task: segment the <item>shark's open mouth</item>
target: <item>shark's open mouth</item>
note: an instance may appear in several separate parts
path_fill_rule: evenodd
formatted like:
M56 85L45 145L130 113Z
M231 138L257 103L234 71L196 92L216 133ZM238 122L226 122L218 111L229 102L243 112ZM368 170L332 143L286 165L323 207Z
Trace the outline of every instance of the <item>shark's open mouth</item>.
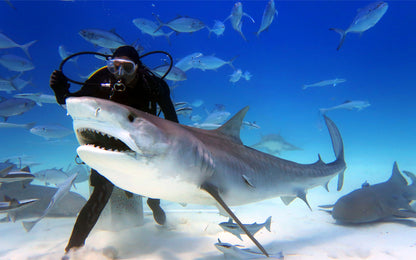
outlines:
M86 128L77 129L77 134L79 141L82 145L91 145L107 150L113 150L123 152L133 152L125 143L115 137L97 130Z

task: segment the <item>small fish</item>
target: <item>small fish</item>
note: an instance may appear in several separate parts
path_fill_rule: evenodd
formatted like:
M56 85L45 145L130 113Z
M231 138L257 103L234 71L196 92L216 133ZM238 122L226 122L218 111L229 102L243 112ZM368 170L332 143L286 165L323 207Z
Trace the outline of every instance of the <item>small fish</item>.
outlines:
M282 253L283 252L281 252L267 256L266 257L263 253L254 251L247 248L245 248L239 249L244 246L237 245L233 245L228 243L224 243L219 239L218 238L218 243L215 243L215 247L224 254L225 258L236 259L258 259L262 258L269 259L283 259L284 257Z
M0 213L8 213L12 211L21 209L30 205L33 203L38 201L40 199L33 198L35 199L20 200L20 201L14 198L12 199L6 196L6 201L2 202L0 202Z
M341 79L335 78L337 79L326 80L320 81L316 83L311 84L307 84L303 85L302 89L304 90L311 87L319 87L330 86L334 86L334 87L338 84L345 82L346 82L346 79Z
M0 49L18 48L20 48L25 52L29 59L30 58L31 58L28 48L38 41L36 40L32 41L28 43L22 45L18 44L8 37L2 33L0 33Z
M79 31L79 35L85 39L87 41L97 46L103 47L111 49L116 49L121 46L126 45L127 45L123 38L116 34L114 30L109 31L98 29L84 29Z
M16 98L9 98L11 99L6 99L0 102L0 117L4 117L4 121L7 121L8 117L18 115L20 115L32 109L36 104L34 101L28 99Z
M222 124L208 123L195 123L191 126L193 127L207 130L211 130L216 129L222 126Z
M240 69L235 70L230 76L230 80L228 81L235 83L239 81L242 75L242 70Z
M159 26L155 29L154 34L164 26L168 27L178 33L190 33L198 31L206 27L204 23L198 19L187 17L179 17L172 20L167 23L163 23L159 18L157 15L153 14L159 23Z
M19 98L23 98L33 100L39 106L43 106L43 103L56 104L58 104L54 95L45 94L41 93L23 93L19 94L16 94L12 97Z
M5 54L0 57L0 64L10 70L13 71L21 72L26 71L33 70L35 67L32 62L22 57L11 54Z
M243 121L242 124L242 126L248 127L250 129L260 129L260 127L255 121L251 122L247 121Z
M333 107L327 108L323 108L319 109L320 113L323 114L324 114L329 111L339 109L344 109L351 110L356 109L359 111L371 105L370 104L368 101L348 101L350 100L346 101L342 104Z
M30 132L35 135L40 136L46 139L47 140L57 138L62 138L69 135L73 134L73 130L62 126L57 124L53 124L49 125L39 125L34 127L30 129Z
M34 179L35 177L34 175L30 173L30 171L29 167L26 167L20 170L12 170L10 171L6 174L0 174L0 183L10 183L15 182L30 181Z
M193 110L192 107L181 107L183 108L176 109L176 113L179 115L186 116L184 117L189 117L191 114Z
M209 31L209 38L212 32L213 32L218 36L216 37L222 36L225 30L225 26L224 23L218 20L215 20L212 29L211 29L207 27Z
M0 122L0 128L23 128L28 130L34 127L36 124L35 122L24 124L19 124L3 122Z
M273 21L275 16L277 17L278 13L277 9L276 11L274 0L269 0L269 1L265 9L262 17L262 21L259 29L256 34L258 37L259 35L259 34L265 30L270 26Z
M200 69L204 71L207 70L215 70L227 64L232 68L234 69L233 62L238 56L236 56L230 60L229 61L225 61L217 57L213 56L200 56L192 60L192 67Z
M241 2L236 2L238 3L235 3L232 9L231 13L224 21L230 20L232 26L234 30L236 30L242 37L245 41L247 41L243 33L242 32L242 17L245 16L249 18L253 23L255 23L254 19L249 15L243 12L243 7Z
M206 124L222 124L231 114L230 112L219 110L214 110L213 112L209 113L205 120L201 123Z
M173 66L168 74L165 78L165 79L173 81L183 81L187 79L186 73L180 69L174 66ZM150 70L154 73L161 77L166 73L169 68L169 65L162 65Z
M56 185L63 182L68 176L68 174L61 169L53 168L49 168L51 169L46 169L33 173L34 176L35 174L35 179L40 182L42 182L47 186L51 184Z
M193 68L193 61L197 60L199 57L203 56L203 54L199 52L195 52L184 57L178 61L175 65L175 66L185 72L192 68Z
M158 29L158 25L154 22L150 20L143 18L137 18L132 21L135 26L144 34L147 34L153 37L165 36L169 43L170 42L170 38L169 37L175 32L165 33L162 29Z
M343 44L346 36L349 33L362 33L367 30L373 27L383 16L386 12L388 8L388 4L385 2L379 1L370 4L367 6L358 10L357 14L354 19L350 26L345 31L341 29L335 28L330 28L330 30L334 31L340 34L341 38L337 50L339 50Z
M267 153L274 155L278 155L285 151L288 151L301 150L301 148L299 148L292 144L288 142L279 134L269 134L261 137L261 140L257 143L250 146L250 147L261 150Z
M37 219L33 221L24 221L22 222L23 226L27 232L31 231L35 224L37 223L45 217L56 203L58 203L63 197L69 193L70 189L73 184L76 177L77 177L77 173L76 173L66 179L63 183L59 185L58 189L54 195L53 196L48 206L45 210L43 214Z
M241 236L239 235L246 233L235 223L232 222L234 221L230 218L228 222L223 222L219 224L222 229L231 233L237 237L241 240L242 240ZM270 228L271 226L271 215L265 222L261 224L257 224L256 222L251 224L243 224L249 232L253 235L255 235L258 231L264 227L270 232L271 232Z
M183 107L189 104L186 102L175 102L174 105L175 109L178 109Z
M197 99L195 100L190 104L194 107L200 107L203 103L204 105L204 101L200 99Z
M241 76L242 77L247 81L249 81L252 77L253 76L249 71L245 71Z

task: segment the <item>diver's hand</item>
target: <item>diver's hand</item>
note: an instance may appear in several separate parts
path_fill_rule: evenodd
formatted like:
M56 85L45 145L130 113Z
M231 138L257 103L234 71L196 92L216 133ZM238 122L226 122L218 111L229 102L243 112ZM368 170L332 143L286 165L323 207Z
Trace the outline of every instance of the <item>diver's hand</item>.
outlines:
M56 92L64 91L68 91L68 90L70 86L68 82L68 78L64 75L62 71L58 70L54 70L51 75L50 78L50 87Z

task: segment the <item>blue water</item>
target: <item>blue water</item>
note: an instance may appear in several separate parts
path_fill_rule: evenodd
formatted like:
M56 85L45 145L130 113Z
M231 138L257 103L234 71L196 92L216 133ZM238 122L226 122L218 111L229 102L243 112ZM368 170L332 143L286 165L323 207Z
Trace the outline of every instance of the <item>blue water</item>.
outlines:
M326 108L340 104L347 100L367 100L372 105L360 111L337 110L328 112L328 116L338 125L344 141L347 166L345 181L350 190L366 180L383 181L390 175L393 162L397 161L402 169L416 172L415 157L416 109L415 105L416 37L414 30L416 26L416 1L389 1L389 10L375 26L362 34L348 34L342 47L338 52L339 35L327 29L331 27L347 29L359 9L371 2L364 1L276 1L278 16L267 31L262 32L258 38L254 33L258 30L266 1L243 1L243 10L255 19L255 25L244 17L242 30L248 41L244 41L228 22L223 37L209 36L206 29L189 34L184 33L170 36L171 45L164 37L153 38L140 32L131 21L136 18L153 19L152 13L158 14L162 21L168 21L180 15L198 18L209 26L213 26L215 20L223 20L230 14L234 1L12 1L15 11L4 0L0 4L0 31L16 42L21 44L34 40L39 40L29 50L36 68L23 74L22 79L32 79L33 85L25 88L22 92L53 94L48 84L50 73L59 66L61 59L58 53L58 45L64 45L69 52L94 51L99 49L78 35L79 30L90 28L109 30L113 29L129 43L137 41L146 51L161 50L169 52L176 61L195 51L229 60L238 55L233 63L236 68L249 71L253 76L249 82L243 79L234 84L228 81L233 69L227 65L215 71L203 71L192 69L187 72L187 80L173 84L172 97L175 102L201 99L205 104L193 112L205 117L205 109L212 110L215 104L223 104L232 115L247 104L251 107L245 120L255 122L262 128L253 130L242 130L243 143L252 144L260 140L261 134L280 133L285 139L304 150L284 153L282 157L306 164L315 161L319 152L326 163L334 159L329 137L318 112L318 108ZM65 167L73 160L77 144L74 135L57 142L49 142L22 129L0 129L0 158L24 155L30 156L30 160L42 164L35 169L54 167ZM18 123L36 122L40 124L61 124L70 128L72 123L65 110L55 104L45 104L22 115L9 118L7 122ZM334 87L313 88L302 90L302 85L335 78L346 78L346 82ZM24 53L19 49L0 49L0 54L12 53L24 57ZM18 74L0 66L0 77L5 78ZM151 57L148 62L154 64L162 64L161 57ZM82 75L86 75L96 69L95 65L90 68L82 67ZM180 116L181 123L190 123L189 119ZM79 86L73 85L70 91L75 91ZM5 93L0 93L4 97L12 96Z

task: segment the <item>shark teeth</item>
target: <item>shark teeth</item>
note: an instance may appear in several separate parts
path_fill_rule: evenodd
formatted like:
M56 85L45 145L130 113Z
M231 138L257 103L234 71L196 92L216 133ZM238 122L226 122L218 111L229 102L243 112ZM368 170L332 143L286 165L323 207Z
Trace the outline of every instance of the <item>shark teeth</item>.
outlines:
M133 152L124 142L117 138L106 133L99 131L95 129L85 128L76 129L76 133L80 143L84 145L91 145L97 148L117 152L129 152L127 153Z

